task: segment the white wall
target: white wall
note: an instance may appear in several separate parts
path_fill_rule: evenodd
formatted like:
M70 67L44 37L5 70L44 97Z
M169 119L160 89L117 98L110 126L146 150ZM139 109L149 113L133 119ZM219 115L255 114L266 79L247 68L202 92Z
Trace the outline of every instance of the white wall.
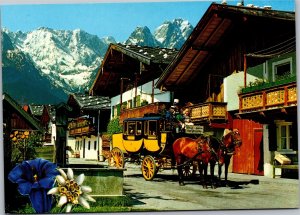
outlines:
M99 145L98 144L97 140L97 136L92 135L91 137L85 137L87 136L81 137L77 137L76 139L72 138L68 138L67 141L67 145L73 147L71 148L75 151L78 151L80 152L80 158L84 158L88 160L98 160L98 154L99 146L100 145L102 145L102 139L100 136L99 141ZM77 150L76 147L76 142L79 141L79 149ZM90 142L90 150L89 147L89 140ZM96 148L95 146L96 143ZM85 141L85 145L84 143Z
M55 124L51 122L51 145L54 145L55 144L56 136L56 124Z
M70 138L69 136L69 132L67 129L66 136L67 137L66 140L67 138L66 146L70 146L75 153L75 141L76 143L75 138Z
M240 72L229 75L225 78L224 79L224 102L227 102L227 111L239 110L239 101L238 94L242 87L244 87L244 72ZM256 81L254 80L258 79L257 77L249 74L248 73L246 78L247 80L247 85L251 82Z
M269 149L269 131L267 125L263 125L263 145L264 163L264 176L271 178L273 177L273 166L271 162L271 158L272 154L270 153L272 153ZM279 173L277 172L282 170L280 169L276 169L276 174L280 174L280 171Z
M149 82L143 85L137 87L137 95L141 95L141 101L143 100L147 100L149 104L150 103L152 102L151 98L152 92L152 81ZM170 102L171 94L169 91L162 91L156 88L154 90L154 102ZM128 101L129 100L133 100L133 99L135 96L135 88L132 89L123 93L122 98L122 102ZM120 95L116 96L111 98L111 107L115 106L120 103ZM155 79L154 82L155 84L158 79Z

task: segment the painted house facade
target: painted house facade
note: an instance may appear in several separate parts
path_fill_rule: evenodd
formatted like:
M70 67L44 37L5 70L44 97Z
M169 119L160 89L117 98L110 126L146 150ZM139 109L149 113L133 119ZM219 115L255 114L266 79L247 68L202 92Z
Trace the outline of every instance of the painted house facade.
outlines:
M43 110L40 122L45 129L46 131L44 138L44 145L49 145L53 146L55 144L56 136L56 109L55 105L43 105Z
M4 170L3 179L5 186L4 194L5 196L5 207L9 207L9 205L15 204L15 197L14 192L10 192L16 188L14 184L9 181L8 176L9 173L22 158L18 161L15 157L13 158L12 152L13 148L13 144L19 144L27 139L31 134L35 133L42 134L45 132L41 125L16 102L11 96L4 92L2 96L3 112L3 147L4 151L3 155L4 159L3 170Z
M296 171L298 168L298 143L297 104L297 94L296 71L296 52L292 52L271 58L267 60L262 64L247 69L247 73L255 74L257 78L256 81L242 89L239 95L239 112L237 115L242 118L255 120L263 125L263 141L264 155L263 159L265 174L273 177L289 171ZM288 161L282 166L276 159L283 156Z
M271 175L272 170L264 167L269 162L263 158L269 152L268 148L263 147L263 143L273 141L266 135L265 124L250 117L240 117L239 112L240 99L238 95L241 89L257 79L257 74L247 73L247 68L264 65L265 69L262 73L261 77L272 75L266 68L266 58L253 58L254 54L262 54L269 53L268 59L295 51L295 12L274 11L274 10L240 6L234 6L212 3L203 16L181 49L156 83L157 88L174 92L174 97L179 99L182 107L188 102L194 104L189 107L191 120L196 124L204 126L204 132L213 132L215 136L222 137L225 129L239 128L242 137L243 145L233 158L231 164L231 172L262 175ZM282 63L274 63L273 68ZM276 71L281 73L280 69Z
M45 105L41 105L29 104L30 105L25 105L24 104L23 109L27 112L42 125L45 130L44 139L44 145L53 145L55 144L56 136L56 128L55 121L56 109L55 105L51 105L49 104Z
M104 160L105 150L109 150L109 146L107 142L107 138L102 133L106 131L106 127L110 118L110 101L107 97L99 96L91 96L83 94L70 94L67 104L72 108L68 121L67 134L67 145L69 148L70 153L69 156L78 157L93 160Z
M171 49L144 47L133 45L111 44L109 47L93 85L90 90L90 95L109 96L111 103L111 118L120 117L120 122L129 117L141 117L145 114L153 113L156 114L166 108L172 99L172 95L171 92L161 90L155 87L155 81L159 78L163 71L171 61L177 52L176 50Z

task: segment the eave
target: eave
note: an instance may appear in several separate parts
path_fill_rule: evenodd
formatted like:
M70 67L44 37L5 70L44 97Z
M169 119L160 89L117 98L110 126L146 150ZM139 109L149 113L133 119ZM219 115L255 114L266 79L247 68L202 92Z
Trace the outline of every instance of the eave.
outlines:
M268 19L291 22L295 22L295 13L254 8L223 5L213 3L208 9L199 22L192 33L174 59L169 65L156 83L156 86L162 89L171 90L182 88L190 83L198 74L202 72L202 69L211 58L215 55L216 51L232 27L236 27L240 23L246 22L249 20L270 20Z
M139 83L145 82L150 80L147 79L157 78L171 61L177 52L176 50L171 49L167 49L148 47L143 47L132 45L111 44L108 49L99 70L92 86L89 92L90 95L107 96L111 97L117 95L120 91L119 87L121 82L120 80L122 77L130 79L132 83L137 77L139 74ZM163 65L163 69L159 69L159 65Z
M5 92L3 95L3 103L4 101L6 102L18 113L24 118L33 129L34 130L36 130L42 133L46 132L45 131L39 123L24 110L7 94Z

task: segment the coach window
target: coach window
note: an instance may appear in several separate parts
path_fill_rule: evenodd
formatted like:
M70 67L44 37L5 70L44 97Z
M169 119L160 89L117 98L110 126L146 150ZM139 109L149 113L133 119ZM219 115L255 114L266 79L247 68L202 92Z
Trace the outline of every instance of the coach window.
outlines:
M157 121L149 121L149 135L154 136L158 135L157 134Z
M135 134L136 124L135 122L128 122L128 128L127 132L129 132L126 134L130 135L134 135Z
M148 135L148 121L145 121L144 124L144 135Z
M129 123L125 122L123 124L123 133L127 135L128 134L128 130L127 125Z
M141 135L142 133L142 122L138 122L140 121L136 122L136 135Z

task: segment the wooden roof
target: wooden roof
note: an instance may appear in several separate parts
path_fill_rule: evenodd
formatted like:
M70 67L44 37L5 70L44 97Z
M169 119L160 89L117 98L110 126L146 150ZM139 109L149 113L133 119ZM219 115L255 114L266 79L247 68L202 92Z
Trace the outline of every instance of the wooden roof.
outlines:
M106 110L104 109L110 110L110 100L108 97L100 96L93 96L82 94L71 94L69 97L67 104L70 106L78 105L81 110L97 110L101 109L102 110Z
M7 94L5 92L3 95L3 106L4 110L6 108L13 109L19 116L23 118L28 125L34 130L38 130L38 131L43 133L44 131L44 130L40 124L28 113L13 99ZM5 117L4 115L3 117Z
M177 50L173 49L160 48L144 47L133 45L111 44L108 49L105 56L94 82L90 90L90 95L114 96L120 94L120 78L129 78L133 83L136 79L136 75L139 74L139 84L142 84L159 77L168 64L172 61L174 57L177 53Z
M43 113L44 105L32 104L30 104L29 107L31 114L35 117L41 117Z
M47 104L49 105L44 105L44 109L43 113L46 112L47 112L48 116L49 114L50 120L54 122L55 121L56 113L56 109L55 105L53 105Z
M180 88L180 86L187 86L201 71L204 66L216 52L218 48L231 29L235 27L238 23L249 22L249 20L253 20L258 23L263 20L267 20L269 24L270 22L280 21L295 22L295 13L255 8L240 6L232 6L212 3L187 40L181 49L159 79L156 85L161 88L171 90L175 88ZM217 53L219 57L223 53Z

